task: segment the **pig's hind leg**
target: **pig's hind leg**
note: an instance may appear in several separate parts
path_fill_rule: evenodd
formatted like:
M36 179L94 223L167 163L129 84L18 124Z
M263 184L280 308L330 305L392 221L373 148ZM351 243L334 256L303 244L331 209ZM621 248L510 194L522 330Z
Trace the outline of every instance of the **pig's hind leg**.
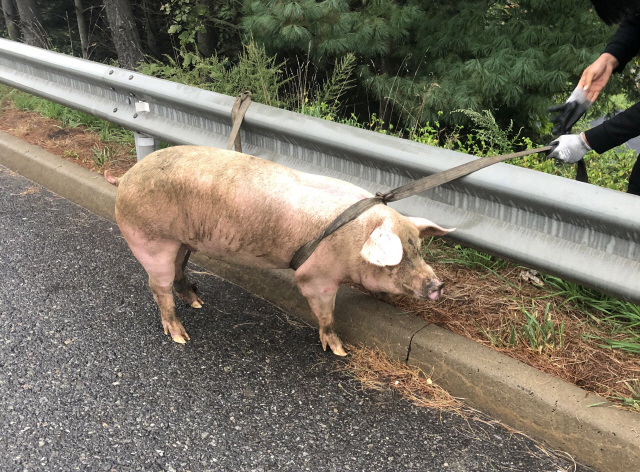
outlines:
M143 237L134 229L120 224L121 231L131 250L146 271L149 277L149 286L153 294L154 299L158 305L165 334L170 334L174 342L184 343L190 338L176 315L173 293L173 286L176 272L175 267L176 257L181 248L181 242L166 240L149 240Z
M191 283L187 278L184 272L187 262L185 258L188 248L185 244L182 244L175 259L175 273L173 287L179 299L187 303L192 307L198 309L202 307L203 302L196 294Z

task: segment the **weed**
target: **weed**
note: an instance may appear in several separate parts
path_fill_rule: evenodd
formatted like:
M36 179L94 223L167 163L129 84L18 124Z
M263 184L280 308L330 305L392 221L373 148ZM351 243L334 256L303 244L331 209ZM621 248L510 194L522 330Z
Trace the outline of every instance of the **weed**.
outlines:
M624 397L619 395L615 395L612 397L622 402L623 405L628 406L640 411L640 379L632 379L623 381L623 382L631 394L631 397Z
M283 78L283 71L284 63L278 63L275 56L271 57L267 55L263 47L259 46L253 42L243 45L243 51L239 56L237 64L231 65L227 58L220 59L216 56L204 58L197 53L192 53L183 48L179 53L182 60L180 64L169 56L165 56L168 62L166 65L158 61L142 65L139 70L142 73L232 96L248 90L252 92L252 100L272 106L284 108L285 103L279 98L281 87L292 79Z
M60 121L62 127L73 128L80 126L85 126L90 130L98 132L103 142L115 142L127 145L133 145L134 142L133 133L115 124L95 117L86 113L66 107L39 97L34 96L18 90L5 87L0 90L0 97L3 99L10 99L16 108L39 113L48 118Z
M302 70L309 67L309 62L299 66L297 77L297 88L296 93L299 103L298 110L300 113L325 119L331 121L338 121L337 113L340 106L340 99L346 91L354 87L353 73L356 63L355 55L348 53L340 60L336 59L332 76L323 84L322 89L314 88L308 90L308 83L306 79L309 70Z
M507 129L503 129L499 126L491 112L489 110L485 110L481 113L468 109L458 109L451 113L461 113L467 116L477 126L472 140L482 143L482 147L491 151L487 155L494 154L506 154L512 152L514 148L518 145L517 140L521 131L511 138L513 122L510 124Z
M605 344L599 344L598 347L603 348L619 349L620 350L635 354L640 356L640 336L636 335L631 335L624 339L611 339L593 335L589 335L584 337L587 339L591 339L599 341Z
M640 328L640 306L601 293L595 290L584 287L569 281L566 281L553 276L545 275L543 279L551 296L561 296L565 298L565 303L572 302L577 306L587 312L597 311L606 316L602 317L597 317L596 320L601 321L605 321L623 324L628 328Z
M584 338L601 342L600 347L617 349L640 355L640 306L603 294L599 292L559 278L547 275L542 277L550 297L564 297L564 304L573 304L588 316L590 320L603 328L607 327L611 334L610 339L601 336L589 335Z
M546 306L544 314L540 320L534 304L531 313L523 308L523 312L527 321L522 327L522 333L523 337L528 343L532 350L536 351L541 354L543 350L550 349L555 350L563 347L564 343L564 323L563 321L557 329L549 312L550 302Z
M519 338L517 332L518 316L516 315L513 323L502 326L499 331L495 332L489 329L486 329L474 321L476 327L489 341L493 347L500 348L514 348L518 343Z
M630 396L626 396L616 393L607 395L605 396L620 403L624 407L640 412L640 379L630 379L619 382L623 383L631 394ZM599 406L607 402L600 402L588 406L592 407ZM611 392L611 389L607 389Z
M100 169L106 164L114 160L115 154L113 148L107 146L99 150L96 146L91 149L92 153L92 160L96 168Z
M438 263L459 265L474 270L486 270L495 274L497 270L507 267L510 263L507 261L477 250L457 244L453 245L448 244L441 240L435 238L431 238L423 244L422 252L424 257L435 260L437 259Z
M8 98L12 100L15 107L22 110L32 111L36 111L36 105L38 97L24 93L19 92L16 90L17 93L12 93L8 94Z

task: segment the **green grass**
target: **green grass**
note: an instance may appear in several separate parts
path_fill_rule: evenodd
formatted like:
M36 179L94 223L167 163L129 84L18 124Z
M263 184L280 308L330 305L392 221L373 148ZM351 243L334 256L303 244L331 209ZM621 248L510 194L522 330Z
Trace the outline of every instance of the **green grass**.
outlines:
M631 379L622 381L629 392L629 396L625 396L618 393L615 393L605 396L619 403L624 406L634 410L640 413L640 379ZM588 406L592 407L596 407L607 403L605 402L600 402Z
M640 305L633 304L565 280L553 276L540 274L541 279L544 283L543 292L537 299L545 299L557 297L561 300L560 306L574 307L583 312L587 320L601 332L610 333L610 337L590 335L584 338L594 342L600 347L620 350L640 356ZM519 288L499 274L499 270L511 266L518 269L518 265L477 250L435 238L430 238L423 243L423 257L428 261L455 265L495 275L507 285ZM533 311L521 306L526 322L518 331L518 336L523 335L528 344L535 350L539 349L542 339L550 340L546 343L556 340L550 344L557 346L563 342L564 334L564 326L551 325L547 306L547 311L542 318ZM480 331L495 347L511 347L515 345L512 336L507 336L513 327L506 327L501 334L488 332L479 326Z
M551 276L543 276L549 296L558 296L564 298L565 303L572 303L589 316L591 322L611 333L611 338L592 335L586 338L596 341L600 347L622 350L640 356L640 306L629 302L624 301L585 287Z
M442 240L432 237L425 241L422 250L424 257L433 260L437 259L439 263L456 264L474 270L487 270L493 272L508 266L509 262L471 248L456 244L444 244Z
M108 146L103 147L105 148L99 149L95 147L91 148L92 154L92 159L94 164L96 168L101 169L105 165L110 162L114 160L114 149Z
M477 329L488 339L492 346L499 348L514 348L520 343L540 354L547 351L561 349L564 345L564 322L559 323L552 321L550 310L550 303L546 305L544 313L539 313L532 300L532 306L530 310L521 307L524 317L524 322L518 322L518 315L514 317L513 321L505 323L497 332L487 329L475 323Z
M133 132L125 129L120 126L85 113L9 87L4 85L0 85L0 101L11 100L16 108L38 113L48 118L61 121L61 126L71 128L79 126L85 126L89 129L98 133L103 142L114 143L134 146L134 141Z
M523 337L527 342L531 349L540 353L544 350L562 348L564 344L564 325L563 321L558 327L552 320L549 312L550 304L548 303L542 316L541 317L532 303L532 310L530 311L523 308L523 312L527 321L522 327L522 333Z

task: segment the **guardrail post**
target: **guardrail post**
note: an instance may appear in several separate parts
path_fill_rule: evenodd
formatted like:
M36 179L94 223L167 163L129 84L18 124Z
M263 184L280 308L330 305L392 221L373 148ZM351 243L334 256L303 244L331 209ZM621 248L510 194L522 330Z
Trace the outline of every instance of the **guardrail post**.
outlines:
M149 154L157 150L158 150L158 145L159 143L157 139L147 134L134 131L135 144L137 157L137 161L141 160Z

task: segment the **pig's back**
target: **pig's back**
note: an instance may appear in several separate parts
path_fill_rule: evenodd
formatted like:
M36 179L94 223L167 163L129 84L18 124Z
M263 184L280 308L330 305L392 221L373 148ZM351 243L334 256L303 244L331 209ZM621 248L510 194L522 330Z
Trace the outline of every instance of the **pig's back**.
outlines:
M339 180L302 173L256 157L219 149L195 146L179 146L165 149L147 156L129 171L121 180L116 201L117 222L136 226L150 237L171 237L215 257L253 265L272 267L286 266L295 250L320 232L339 213L354 202L372 195L361 188Z

